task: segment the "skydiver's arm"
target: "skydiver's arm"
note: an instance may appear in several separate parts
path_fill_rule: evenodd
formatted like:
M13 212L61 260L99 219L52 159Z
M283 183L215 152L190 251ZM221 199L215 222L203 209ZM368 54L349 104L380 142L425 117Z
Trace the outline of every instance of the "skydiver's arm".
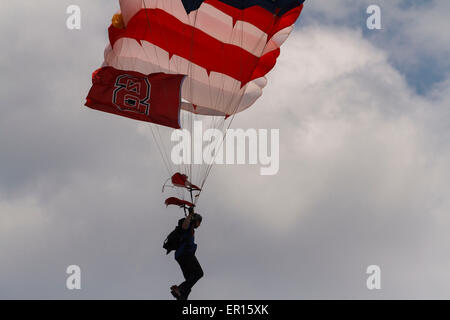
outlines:
M185 219L182 225L182 229L185 230L187 230L189 228L192 217L193 217L193 213L190 213Z

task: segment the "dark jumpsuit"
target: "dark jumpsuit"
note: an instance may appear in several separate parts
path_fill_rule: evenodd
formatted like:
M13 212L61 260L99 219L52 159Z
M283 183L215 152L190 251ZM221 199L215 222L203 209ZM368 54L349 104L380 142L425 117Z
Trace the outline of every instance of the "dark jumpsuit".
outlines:
M203 271L195 255L196 250L197 246L194 241L195 237L194 236L195 232L192 223L187 230L182 230L182 241L180 247L176 250L175 254L175 258L182 270L185 281L178 286L180 291L181 295L180 299L187 300L192 288L199 279L203 277ZM179 225L181 225L184 219L180 219Z

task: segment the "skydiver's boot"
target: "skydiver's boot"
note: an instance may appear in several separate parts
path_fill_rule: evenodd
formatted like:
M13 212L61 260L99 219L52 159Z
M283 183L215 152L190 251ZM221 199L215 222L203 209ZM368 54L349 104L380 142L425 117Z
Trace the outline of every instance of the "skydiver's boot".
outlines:
M170 288L171 290L171 292L172 296L178 300L181 300L181 294L179 289L178 286L174 285Z

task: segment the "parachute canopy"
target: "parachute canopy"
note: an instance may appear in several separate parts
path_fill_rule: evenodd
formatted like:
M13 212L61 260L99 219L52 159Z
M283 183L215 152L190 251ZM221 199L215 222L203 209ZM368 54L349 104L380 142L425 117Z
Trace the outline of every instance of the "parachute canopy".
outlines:
M167 127L191 130L193 121L199 120L205 122L205 128L225 128L224 122L233 119L234 115L251 106L260 97L267 82L265 76L275 65L280 52L280 47L287 38L302 10L304 0L120 0L120 10L113 18L109 31L109 44L105 50L103 67L94 76L93 87L88 96L87 105L96 109L158 124ZM190 181L202 188L211 168L209 163L195 171L192 165L173 166L167 156L171 143L168 139L168 135L161 126L155 126L152 130L170 175L179 172L190 177ZM163 89L164 94L152 94Z

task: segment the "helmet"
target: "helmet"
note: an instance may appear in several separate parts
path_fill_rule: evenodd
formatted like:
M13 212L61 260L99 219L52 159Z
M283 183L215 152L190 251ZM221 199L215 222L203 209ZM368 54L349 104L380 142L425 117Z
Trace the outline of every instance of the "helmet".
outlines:
M202 216L200 214L196 213L194 213L192 218L191 221L193 222L197 222L201 223L202 221Z

